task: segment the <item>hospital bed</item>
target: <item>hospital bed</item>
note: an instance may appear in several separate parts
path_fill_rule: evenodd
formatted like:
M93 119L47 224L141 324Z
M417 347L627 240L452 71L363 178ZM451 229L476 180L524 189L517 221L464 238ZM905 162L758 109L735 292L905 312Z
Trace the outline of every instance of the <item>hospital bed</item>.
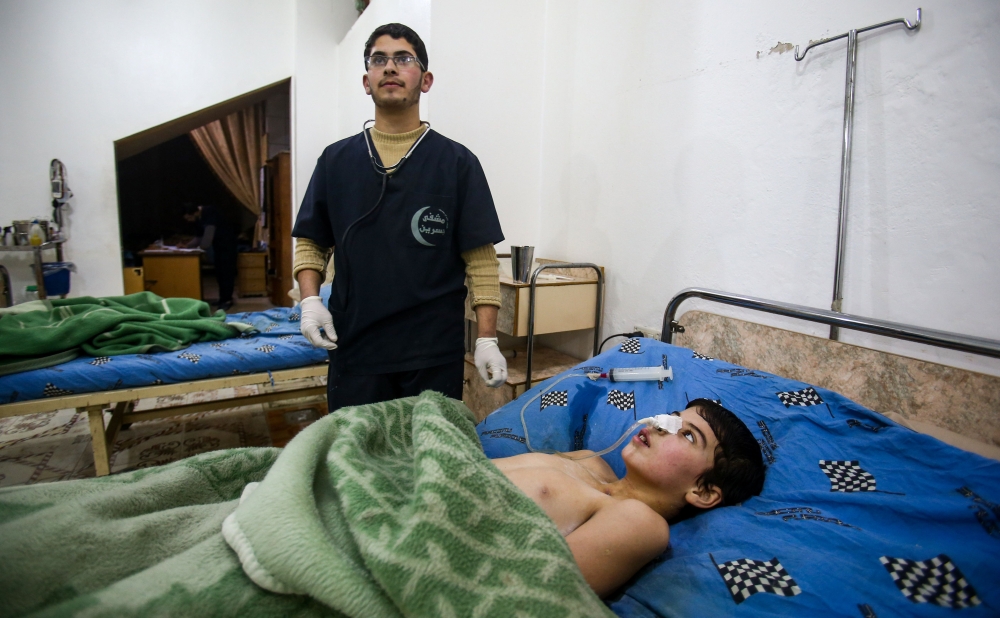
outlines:
M326 400L327 353L308 343L299 331L298 308L275 308L266 311L229 315L227 321L250 322L257 332L220 342L200 343L172 352L95 357L85 356L48 368L0 376L0 418L75 409L88 418L97 476L110 474L112 448L118 432L124 424L218 409L268 403L272 404ZM139 401L235 388L233 397L198 403L136 409Z
M668 342L694 322L676 317L681 302L696 298L996 357L1000 356L1000 342L923 329L710 290L688 289L674 297L665 313L662 340L629 339L612 349L544 382L486 418L476 429L490 458L513 456L533 449L600 450L612 444L637 419L684 408L690 399L715 399L741 417L757 438L768 473L762 494L736 506L718 509L672 524L670 547L606 602L620 616L814 615L833 616L936 616L960 610L962 616L996 616L1000 608L1000 462L964 451L912 430L823 387L721 360ZM654 366L665 362L673 369L673 380L665 383L593 381L583 375L612 368ZM619 476L625 474L619 448L603 457ZM979 397L991 401L996 392L984 390Z

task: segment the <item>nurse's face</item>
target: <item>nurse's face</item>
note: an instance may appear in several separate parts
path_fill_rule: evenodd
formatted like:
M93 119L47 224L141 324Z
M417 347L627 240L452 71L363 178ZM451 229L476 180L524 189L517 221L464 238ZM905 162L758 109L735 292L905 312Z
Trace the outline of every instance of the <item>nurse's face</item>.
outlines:
M378 67L373 63L363 78L363 84L367 93L371 95L376 106L385 109L403 109L418 104L421 92L428 92L433 82L433 75L428 71L422 71L418 61L405 64L389 61L383 67ZM383 35L376 40L370 52L371 56L383 55L392 58L403 56L417 57L413 47L403 38L395 39L388 35Z

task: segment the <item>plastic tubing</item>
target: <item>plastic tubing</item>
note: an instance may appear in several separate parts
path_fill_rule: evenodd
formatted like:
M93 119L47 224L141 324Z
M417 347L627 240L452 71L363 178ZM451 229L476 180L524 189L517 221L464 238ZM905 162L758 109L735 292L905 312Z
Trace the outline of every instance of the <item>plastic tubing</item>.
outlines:
M573 460L581 460L603 455L612 451L617 447L640 426L656 421L651 418L641 419L628 428L614 444L600 451L588 455L577 457L571 457L564 452L551 449L536 449L531 446L529 433L524 415L527 407L542 395L553 389L553 388L564 380L573 377L589 377L585 374L566 374L544 389L540 390L521 407L520 418L524 434L526 447L531 452L551 454Z

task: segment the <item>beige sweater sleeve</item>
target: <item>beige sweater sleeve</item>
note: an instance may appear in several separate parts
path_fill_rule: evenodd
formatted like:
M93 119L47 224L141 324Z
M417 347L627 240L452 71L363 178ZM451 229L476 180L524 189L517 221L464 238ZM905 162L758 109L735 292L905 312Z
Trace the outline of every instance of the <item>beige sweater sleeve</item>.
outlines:
M305 269L314 270L320 273L323 281L332 280L334 272L331 259L332 248L324 248L308 238L296 238L293 265L293 278L297 277L298 272Z
M499 264L493 244L488 244L465 252L461 255L466 264L467 283L472 297L472 306L485 305L501 306L499 279Z

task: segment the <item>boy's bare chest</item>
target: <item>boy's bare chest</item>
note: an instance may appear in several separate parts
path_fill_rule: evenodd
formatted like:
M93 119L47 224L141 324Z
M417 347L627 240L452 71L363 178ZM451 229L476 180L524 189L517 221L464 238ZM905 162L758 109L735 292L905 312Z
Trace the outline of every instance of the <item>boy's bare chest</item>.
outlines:
M583 466L578 463L552 456L528 454L494 461L498 468L523 492L542 508L553 521L563 536L568 535L592 517L598 509L612 499L599 489L603 480L601 470Z

